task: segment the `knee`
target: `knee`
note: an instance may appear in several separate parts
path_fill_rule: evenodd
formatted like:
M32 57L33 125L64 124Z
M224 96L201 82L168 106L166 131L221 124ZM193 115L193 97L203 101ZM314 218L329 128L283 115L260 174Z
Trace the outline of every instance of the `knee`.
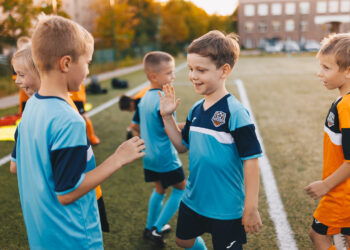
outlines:
M176 237L175 241L176 243L179 247L189 249L187 248L192 248L195 242L195 238L194 240L182 240Z

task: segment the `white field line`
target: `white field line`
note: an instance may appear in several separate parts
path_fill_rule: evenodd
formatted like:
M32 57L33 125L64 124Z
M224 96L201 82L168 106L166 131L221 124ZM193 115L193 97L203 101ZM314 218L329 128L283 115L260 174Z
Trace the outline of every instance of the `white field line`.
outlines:
M100 112L108 108L119 101L119 96L116 97L98 106L92 110L86 113L87 117L91 117ZM132 95L136 93L148 85L150 83L147 81L126 92L125 95ZM10 161L10 154L0 159L0 166L5 164ZM187 63L183 63L176 67L175 72L178 72L185 68L187 65Z
M272 169L267 156L264 149L263 140L261 136L249 102L249 100L245 90L243 82L239 78L234 82L237 86L241 99L242 104L247 108L250 114L251 118L254 123L256 127L256 133L264 153L263 157L259 158L259 162L260 170L265 191L269 207L269 213L272 220L274 224L278 242L279 249L286 250L294 250L298 249L295 241L293 232L287 219L283 204L281 200L274 176Z

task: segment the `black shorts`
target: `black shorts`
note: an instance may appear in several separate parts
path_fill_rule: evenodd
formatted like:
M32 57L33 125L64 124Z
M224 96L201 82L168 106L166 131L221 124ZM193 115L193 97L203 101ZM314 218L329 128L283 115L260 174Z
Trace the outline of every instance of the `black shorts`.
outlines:
M75 104L80 114L84 114L85 112L84 103L81 101L74 101Z
M185 178L184 172L182 167L181 167L169 172L156 172L151 170L145 169L144 168L144 172L145 182L151 182L160 181L162 186L164 189L168 188L168 187L179 183L183 181Z
M97 200L99 212L100 216L101 228L103 232L110 232L109 225L107 218L107 216L104 203L102 196Z
M205 233L210 233L212 236L212 241L214 249L220 250L223 249L242 249L242 244L246 244L246 233L242 224L241 218L232 220L223 220L213 219L200 215L188 207L182 202L180 204L177 225L176 233L176 237L183 240L187 240L195 238Z
M346 227L340 228L327 226L318 221L314 218L313 217L312 229L317 233L323 235L333 235L341 233L344 235L350 236L350 227Z

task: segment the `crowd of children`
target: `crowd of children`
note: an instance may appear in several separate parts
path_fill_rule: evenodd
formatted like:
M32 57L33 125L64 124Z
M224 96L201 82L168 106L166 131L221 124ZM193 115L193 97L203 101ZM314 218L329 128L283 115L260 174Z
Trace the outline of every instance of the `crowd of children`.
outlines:
M175 112L180 103L173 88L175 61L170 54L160 51L149 52L143 59L144 71L150 83L138 101L122 97L120 109L135 111L131 127L140 137L134 136L120 145L115 152L96 168L91 143L98 144L86 135L90 121L84 114L85 97L82 84L89 72L88 66L93 55L94 41L90 33L74 22L61 17L43 15L39 19L30 42L20 47L11 60L16 74L16 83L28 98L23 106L22 119L17 128L15 145L11 159L10 172L17 174L20 199L30 247L34 249L49 249L56 245L63 249L103 249L102 231L109 231L100 184L123 166L142 157L145 182L154 182L154 189L149 198L147 218L143 236L161 247L165 246L164 234L170 230L169 221L179 209L175 240L178 246L187 249L207 249L201 234L210 232L214 249L242 249L246 241L246 233L257 233L263 225L258 210L259 176L258 158L262 156L262 151L248 112L237 99L226 90L225 83L239 57L240 50L237 37L233 34L226 35L219 31L211 31L193 41L187 49L187 60L190 78L196 93L204 97L194 104L187 115L186 123L182 126L177 123ZM322 198L315 212L310 235L316 249L335 249L330 236L342 232L350 246L350 214L347 210L350 203L350 52L350 34L338 34L325 39L317 56L321 66L319 76L328 89L339 89L340 96L331 106L324 127L324 165L322 181L313 182L304 189L314 199ZM186 179L178 153L189 151L189 175ZM163 206L163 202L169 186L173 191Z

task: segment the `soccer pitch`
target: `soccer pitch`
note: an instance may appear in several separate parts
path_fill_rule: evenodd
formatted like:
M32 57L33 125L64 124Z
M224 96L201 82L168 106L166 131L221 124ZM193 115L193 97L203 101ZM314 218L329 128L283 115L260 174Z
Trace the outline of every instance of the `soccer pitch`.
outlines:
M312 221L312 214L317 204L303 192L303 187L310 182L321 178L322 162L323 123L328 110L337 93L325 90L317 78L317 60L312 56L279 56L267 57L241 57L227 82L228 91L240 99L234 80L241 79L244 83L249 100L264 143L265 149L270 162L285 211L299 249L313 249L308 238L308 231ZM104 241L105 249L155 249L154 245L141 237L146 221L148 199L153 186L144 182L142 164L139 160L119 170L101 186L111 229L111 233L104 233ZM27 249L28 245L19 199L16 178L9 173L8 166L2 165L0 169L1 192L0 197L2 201L0 208L0 249ZM97 164L101 163L106 157L112 153L125 138L127 125L131 120L133 114L120 111L116 104L91 117L96 131L102 143L94 148ZM261 184L259 207L264 226L258 234L249 236L245 249L278 249L277 237L273 223L269 216L267 198ZM202 97L196 94L188 79L188 72L186 68L176 73L175 85L177 96L181 98L181 104L177 111L177 121L184 121L191 106ZM88 100L96 107L128 90L111 90L109 82L103 82L110 92L106 95L88 96ZM143 71L120 77L127 80L132 88L146 81ZM172 232L166 236L167 249L179 249L174 242L176 222L176 217L169 222L173 228ZM14 143L1 142L0 157L9 154ZM187 154L180 155L187 175L188 163ZM212 249L210 235L203 235L209 250ZM185 60L178 60L178 66Z

